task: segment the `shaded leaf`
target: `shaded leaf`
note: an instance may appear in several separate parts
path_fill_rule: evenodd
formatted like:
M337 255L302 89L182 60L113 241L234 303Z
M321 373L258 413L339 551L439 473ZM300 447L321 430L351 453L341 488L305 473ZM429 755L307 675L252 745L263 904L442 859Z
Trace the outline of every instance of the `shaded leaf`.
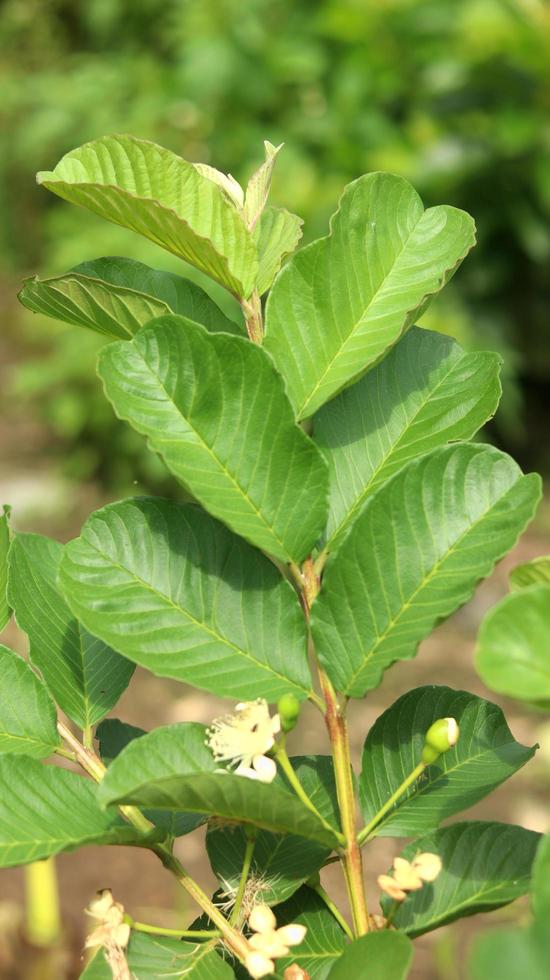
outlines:
M311 682L306 654L306 631L296 593L271 562L194 505L179 505L154 498L138 498L113 504L93 514L85 524L80 537L66 546L60 570L60 582L71 608L86 626L130 659L161 676L170 676L221 695L246 700L261 696L273 701L289 690L302 699L309 694Z
M57 585L57 575L64 546L38 534L18 534L14 540L10 552L9 594L18 624L29 636L31 662L41 673L50 691L60 708L82 729L96 723L114 706L130 681L134 667L112 649L85 629L70 610Z
M330 852L324 845L289 834L277 835L267 831L260 831L256 839L250 874L259 887L254 897L256 901L274 904L285 900L321 867ZM212 868L226 893L235 894L238 887L246 849L247 835L241 826L223 827L213 823L208 830L206 840L208 855ZM305 791L323 817L338 827L336 792L332 760L327 756L304 756L291 759L292 764ZM280 783L284 786L283 778L279 777Z
M365 823L369 822L414 769L420 760L426 732L437 718L453 717L460 725L460 736L456 745L425 770L425 774L410 787L377 826L374 835L391 836L415 836L437 827L442 820L473 805L491 792L527 762L534 754L536 748L527 748L515 741L498 706L466 692L453 690L447 687L426 686L413 690L401 697L379 717L370 730L364 745L360 783L361 805Z
M473 821L448 826L412 842L403 850L402 855L410 861L419 851L437 853L442 859L442 870L435 881L410 894L400 907L394 919L395 927L414 937L460 918L506 905L528 891L532 865L540 838L539 834L508 824ZM386 913L392 901L384 899L383 903Z
M62 198L87 209L110 221L137 232L193 265L238 295L246 298L252 290L257 270L256 250L242 218L217 185L197 171L196 167L170 151L147 141L124 135L102 137L67 153L52 172L40 172L37 181Z
M546 926L550 918L550 835L546 835L541 839L533 866L533 877L531 887L531 895L533 910L536 918Z
M413 955L413 947L411 941L400 932L381 931L370 933L359 938L348 946L333 967L329 975L330 980L405 980L408 975Z
M96 800L95 788L91 781L57 766L47 765L25 756L0 756L0 867L9 867L33 862L64 851L70 851L88 844L138 844L150 838L142 835L112 811L108 812L101 810Z
M113 718L106 718L98 726L96 730L96 738L99 743L99 751L102 761L108 766L129 743L143 735L147 734L145 730Z
M119 728L116 733L117 739L131 737L110 764L106 778L110 793L122 796L128 791L132 791L137 781L141 782L194 773L214 771L216 766L212 753L206 745L206 726L188 722L164 726L136 737L134 733L139 730L128 731L132 726L126 726L123 734ZM148 810L145 815L156 825L167 831L172 836L179 836L189 833L205 821L206 817L183 813Z
M510 573L509 579L511 591L517 591L535 584L546 584L550 585L550 556L542 556L527 562L516 566Z
M11 539L9 523L9 518L11 510L10 506L3 506L0 516L0 633L4 628L10 619L11 611L9 606L7 594L8 576L8 554Z
M317 654L336 688L352 696L361 696L380 682L384 670L395 661L414 657L421 640L441 621L469 599L477 583L512 546L533 515L540 496L540 479L534 474L523 476L515 461L492 447L463 444L445 447L407 465L371 497L337 552L328 561L321 592L312 609L312 628Z
M0 753L23 754L38 758L49 756L59 744L60 740L56 729L56 710L44 685L24 660L7 647L0 645L0 672L2 691L0 698Z
M146 766L141 773L137 758L131 786L129 776L122 793L108 771L98 790L98 799L105 805L116 803L132 803L169 811L180 811L220 817L233 822L250 824L275 832L293 833L321 843L332 848L337 844L337 838L295 797L283 789L226 772L205 773L190 775L170 775L150 776Z
M209 334L194 322L175 317L164 317L145 327L131 343L111 344L101 352L98 369L107 395L119 416L148 437L151 447L162 455L169 469L209 511L246 539L282 560L298 561L308 554L322 528L326 513L327 466L314 444L295 423L281 380L263 349L242 338Z
M254 230L254 237L258 253L259 268L256 284L256 290L260 296L264 294L273 282L286 256L294 252L302 236L302 219L289 211L268 206L264 211Z
M483 621L479 631L475 659L476 668L484 683L491 689L518 699L540 703L550 703L550 583L530 586L507 596L490 611Z
M319 411L314 420L314 438L329 463L329 515L324 543L328 551L334 550L363 508L369 496L408 462L448 442L469 439L495 412L500 396L499 370L500 358L496 354L479 352L467 353L451 338L413 326L387 356L360 381L346 390Z
M89 328L110 337L129 339L148 321L164 314L174 313L182 315L203 325L209 330L243 334L242 329L226 316L199 286L173 273L155 270L140 262L128 258L107 257L80 264L66 274L41 280L36 276L25 280L18 298L28 309L65 322Z
M230 980L234 975L233 970L209 944L200 945L195 942L186 942L158 936L152 936L137 932L132 932L127 954L128 965L135 980L158 980L162 978L193 980ZM81 980L112 980L112 972L105 959L103 952L99 950L81 975Z
M288 394L299 418L311 416L318 408L374 365L424 310L430 297L444 286L475 242L474 220L464 212L445 205L424 210L418 194L406 180L391 174L371 173L349 184L331 221L330 235L301 250L288 262L274 286L267 303L265 345L287 383Z

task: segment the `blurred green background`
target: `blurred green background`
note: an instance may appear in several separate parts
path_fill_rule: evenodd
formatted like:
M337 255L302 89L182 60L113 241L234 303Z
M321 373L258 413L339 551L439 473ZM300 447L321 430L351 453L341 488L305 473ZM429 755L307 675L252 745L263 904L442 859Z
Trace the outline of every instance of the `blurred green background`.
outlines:
M162 491L169 487L159 463L145 456L138 436L118 426L100 393L93 367L98 338L35 317L18 308L14 296L24 274L63 272L81 260L105 254L128 254L165 268L177 268L176 260L126 232L59 201L35 185L34 172L53 167L64 152L101 134L124 131L161 142L191 160L203 160L244 179L262 157L262 139L286 143L275 177L273 198L305 218L305 241L323 234L345 183L370 169L387 169L404 175L416 185L427 204L450 203L471 211L478 224L479 246L422 322L455 335L469 347L497 348L505 357L505 398L489 436L512 452L524 466L550 469L548 389L550 376L550 4L538 0L245 0L3 0L0 15L1 64L0 73L0 296L5 367L1 379L5 423L17 436L17 451L44 458L68 479L97 482L109 491L124 492L134 483ZM29 430L22 428L21 416L35 420Z

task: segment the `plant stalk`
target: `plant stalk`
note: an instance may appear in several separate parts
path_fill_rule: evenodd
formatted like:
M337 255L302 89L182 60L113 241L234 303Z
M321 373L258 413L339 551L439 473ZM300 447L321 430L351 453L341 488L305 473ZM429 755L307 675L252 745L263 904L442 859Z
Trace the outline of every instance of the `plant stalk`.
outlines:
M134 920L131 916L125 914L124 921L135 931L155 935L170 937L183 940L188 939L212 939L219 938L221 934L218 930L184 930L161 927L146 923Z
M257 292L253 292L249 300L241 299L241 305L245 319L247 332L250 340L257 344L261 344L263 339L263 323L261 301Z
M237 926L240 922L241 911L247 882L253 857L257 836L255 832L251 832L247 828L247 839L241 874L233 908L229 920L230 925Z
M416 781L426 768L426 763L421 761L397 789L384 804L367 825L358 834L357 841L360 847L373 836L373 833L383 818L397 801L406 791L412 783Z
M355 938L347 922L340 911L321 884L320 882L313 884L309 881L307 886L317 893L346 934L351 942Z
M317 818L330 833L334 834L338 837L341 844L345 845L345 837L333 827L321 814L308 796L301 784L292 766L283 743L279 743L276 747L275 752L275 758L277 762L281 767L293 789L301 801Z
M369 931L369 922L365 891L361 851L357 841L356 824L356 806L352 775L348 733L346 720L339 708L333 686L323 670L319 665L319 676L326 707L325 722L332 747L336 785L344 842L341 857L355 933L358 937ZM303 600L306 616L309 620L311 607L320 590L320 577L311 558L303 562L301 571Z

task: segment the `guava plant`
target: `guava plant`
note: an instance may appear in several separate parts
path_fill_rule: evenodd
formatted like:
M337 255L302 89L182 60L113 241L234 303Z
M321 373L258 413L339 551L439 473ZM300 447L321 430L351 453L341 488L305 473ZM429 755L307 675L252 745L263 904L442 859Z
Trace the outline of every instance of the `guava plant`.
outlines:
M466 353L453 340L413 325L474 245L474 221L452 206L425 208L409 182L388 173L367 174L346 187L327 236L294 253L300 236L300 218L266 203L278 148L267 143L265 160L243 190L235 179L142 140L118 135L98 140L70 153L37 180L52 192L152 240L225 288L235 301L235 317L221 311L206 290L184 278L123 258L97 258L55 278L27 280L20 299L30 309L106 335L97 370L115 414L144 436L182 486L180 501L141 497L114 502L91 515L78 538L65 546L34 533L12 535L7 600L29 641L29 663L2 648L0 857L3 867L33 862L89 843L149 848L197 904L198 919L175 930L135 921L108 890L91 902L90 960L84 978L188 976L198 980L257 977L401 979L408 973L413 939L455 919L506 904L527 891L539 835L517 826L488 822L445 822L478 801L525 764L535 751L515 742L499 707L474 695L439 685L414 689L389 706L366 734L360 774L352 772L345 707L378 687L388 667L414 656L422 639L471 596L476 584L513 545L537 508L541 482L496 448L468 441L495 412L499 398L499 358L491 353ZM232 701L209 726L188 722L144 732L109 716L137 665ZM286 741L308 699L326 727L327 754L288 757ZM185 870L185 836L206 822L206 850L220 890L208 896ZM340 909L321 883L323 867L339 862L350 907ZM369 844L379 835L396 838L396 856L390 871L369 858ZM367 908L365 876L381 895L381 907Z

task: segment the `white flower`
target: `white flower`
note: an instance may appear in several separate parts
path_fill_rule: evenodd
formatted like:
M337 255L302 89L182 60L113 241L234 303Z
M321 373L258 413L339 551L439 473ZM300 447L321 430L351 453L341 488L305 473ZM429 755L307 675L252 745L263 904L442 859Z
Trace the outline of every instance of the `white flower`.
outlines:
M408 892L419 890L425 882L433 882L442 869L441 857L428 851L417 855L411 862L401 857L395 857L393 864L393 877L389 875L380 875L377 880L380 888L393 899L400 902L406 898Z
M277 929L275 915L267 905L261 904L254 908L248 920L249 926L254 932L249 941L252 951L248 954L245 964L248 971L253 978L262 978L275 970L274 959L289 955L291 946L300 944L303 940L307 931L306 927L299 924L290 924Z
M235 713L214 720L207 732L207 742L216 760L221 762L238 763L234 773L267 783L272 782L276 775L276 762L265 755L275 744L275 737L280 731L280 721L278 713L271 719L267 702L263 698L255 701L237 704Z
M412 867L424 882L433 882L437 877L442 869L442 862L439 855L427 852L416 855L412 863Z

